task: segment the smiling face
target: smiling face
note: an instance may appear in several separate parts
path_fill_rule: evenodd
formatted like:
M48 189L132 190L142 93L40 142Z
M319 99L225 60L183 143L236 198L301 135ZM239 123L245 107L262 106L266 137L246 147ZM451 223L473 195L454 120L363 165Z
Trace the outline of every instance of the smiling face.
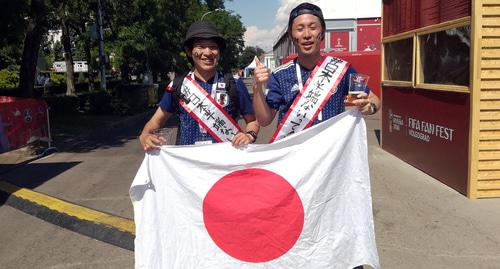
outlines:
M313 15L309 14L304 14L295 18L292 25L290 35L299 55L308 56L315 56L320 54L320 45L323 38L325 29L322 28L321 22L319 18Z
M210 39L197 39L193 41L192 49L187 50L188 56L192 58L194 64L195 70L198 70L200 72L210 72L215 71L217 65L220 57L220 52L219 48L217 44L214 40Z

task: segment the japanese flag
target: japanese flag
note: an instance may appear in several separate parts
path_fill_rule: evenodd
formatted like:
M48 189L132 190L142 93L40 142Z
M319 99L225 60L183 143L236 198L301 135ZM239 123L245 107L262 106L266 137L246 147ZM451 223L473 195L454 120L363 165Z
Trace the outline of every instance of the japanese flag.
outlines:
M379 269L379 264L375 241L367 152L366 129L364 120L357 110L350 110L321 124L268 145L250 145L243 149L233 148L230 143L188 146L165 146L157 153L147 154L131 186L130 193L133 202L136 226L135 255L136 268L299 268L303 269L336 268L349 269L359 265L368 265Z

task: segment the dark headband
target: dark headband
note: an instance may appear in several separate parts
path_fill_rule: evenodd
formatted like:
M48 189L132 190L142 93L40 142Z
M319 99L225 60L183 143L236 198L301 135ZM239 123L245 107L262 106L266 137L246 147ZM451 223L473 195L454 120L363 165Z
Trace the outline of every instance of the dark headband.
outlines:
M296 17L301 16L299 15L309 14L313 15L319 18L322 26L325 31L325 23L321 9L317 6L313 4L307 3L302 3L293 9L290 13L288 25L288 31L290 32L292 24Z

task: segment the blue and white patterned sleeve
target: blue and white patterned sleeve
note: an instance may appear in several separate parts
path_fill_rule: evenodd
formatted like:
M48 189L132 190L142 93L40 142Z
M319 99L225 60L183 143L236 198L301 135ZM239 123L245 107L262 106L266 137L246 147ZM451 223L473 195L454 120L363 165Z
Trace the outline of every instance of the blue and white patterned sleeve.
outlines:
M159 104L160 108L165 111L170 113L174 113L179 105L176 102L174 105L175 100L176 100L173 95L173 90L172 88L173 82L169 82L171 83L166 87L165 86L165 91L163 96Z
M279 110L280 106L283 105L284 101L281 87L278 81L275 76L275 73L272 73L268 81L267 86L266 101L270 108L277 110Z

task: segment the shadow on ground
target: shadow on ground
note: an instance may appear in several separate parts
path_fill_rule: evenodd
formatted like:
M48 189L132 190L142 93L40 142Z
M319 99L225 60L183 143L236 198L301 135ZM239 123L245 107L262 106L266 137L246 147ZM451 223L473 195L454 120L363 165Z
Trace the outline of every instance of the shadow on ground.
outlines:
M58 152L83 153L103 148L120 147L129 141L137 138L141 131L144 125L149 119L154 111L152 111L138 115L128 117L116 123L89 131L76 137L62 141L54 141L52 145L55 149L47 153ZM21 188L33 189L50 180L60 174L78 165L81 162L49 163L51 162L41 163L32 162L45 155L41 154L34 156L25 156L24 161L17 162L14 160L0 164L0 179L13 184ZM7 193L0 191L0 206L4 204L10 198ZM178 126L178 120L176 116L167 122L167 126Z
M8 175L8 179L2 179L20 188L26 188L31 189L35 188L39 186L60 174L76 166L82 162L65 162L63 163L34 163L24 164L21 169L16 169L16 172ZM5 203L9 196L8 194L0 191L0 206Z
M82 153L91 151L97 149L116 147L122 146L130 140L136 139L139 135L146 123L152 115L154 111L149 111L149 112L127 118L119 122L93 130L89 130L89 132L80 136L62 141L54 141L54 146L56 147L56 151L61 152L67 152ZM169 127L178 126L179 122L176 114L174 114L167 123L165 127Z
M124 144L128 141L136 138L146 121L150 117L151 113L144 113L142 114L128 117L124 119L106 126L89 130L78 136L69 139L59 140L55 139L53 142L53 146L55 147L57 152L67 152L82 153L91 151L100 148L107 148L120 146ZM75 124L79 124L76 121Z

